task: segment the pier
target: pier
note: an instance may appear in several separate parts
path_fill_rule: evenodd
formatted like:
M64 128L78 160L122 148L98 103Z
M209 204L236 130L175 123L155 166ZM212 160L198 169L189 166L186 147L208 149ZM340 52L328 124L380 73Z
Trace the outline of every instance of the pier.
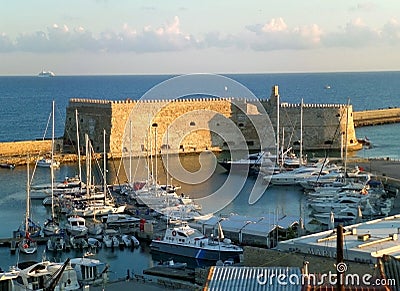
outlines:
M367 110L363 111L353 112L353 121L355 127L368 126L400 122L400 108L388 108L384 109L372 110Z

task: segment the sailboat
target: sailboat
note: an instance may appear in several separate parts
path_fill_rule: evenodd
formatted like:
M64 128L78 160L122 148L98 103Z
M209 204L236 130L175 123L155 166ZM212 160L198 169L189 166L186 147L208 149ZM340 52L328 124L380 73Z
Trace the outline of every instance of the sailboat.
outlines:
M82 204L76 206L70 211L69 215L75 215L83 217L91 217L107 215L111 213L122 213L125 211L126 205L116 206L114 201L112 197L108 197L108 191L106 180L106 160L104 160L103 181L103 192L95 192L94 187L92 187L91 176L91 155L92 147L88 135L85 135L86 141L86 166L87 170L86 193L85 198L82 197L82 199L87 200ZM104 159L106 159L106 154L104 149ZM105 143L105 130L104 132L104 145Z
M60 233L60 228L58 224L55 219L56 219L54 211L54 167L50 167L51 173L51 205L51 218L47 220L44 224L43 229L43 233L48 236L50 236L55 235ZM55 116L54 118L55 107L55 103L53 99L52 106L52 133L51 154L51 164L55 163L54 162L54 124Z
M25 220L25 224L23 228L20 227L20 231L24 233L22 238L18 245L20 251L27 254L31 254L36 252L37 248L37 243L31 238L33 234L40 233L40 226L34 223L33 222L30 218L30 184L29 165L29 161L27 161L27 190L26 207Z

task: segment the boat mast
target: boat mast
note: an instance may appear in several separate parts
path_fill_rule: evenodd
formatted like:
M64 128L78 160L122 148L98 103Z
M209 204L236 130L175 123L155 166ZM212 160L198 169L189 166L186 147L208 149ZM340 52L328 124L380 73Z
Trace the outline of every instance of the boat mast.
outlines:
M346 109L346 117L345 140L345 155L344 164L345 178L346 180L347 172L347 163L348 145L348 118L349 120L348 113L349 108L350 100L349 98L348 101Z
M303 152L302 148L303 144L303 98L301 99L300 112L300 142L299 165L301 166L303 163Z
M132 122L130 119L130 149L129 154L130 152L129 157L129 184L132 185L133 185L132 176Z
M106 170L107 155L106 150L106 132L104 128L103 131L103 182L104 200L104 205L106 201L107 191L106 172Z
M51 164L50 168L51 176L51 202L52 218L53 223L54 221L54 177L54 135L55 119L54 115L55 109L55 102L53 99L52 106L52 134L51 153Z
M276 123L276 153L278 162L279 164L279 145L280 147L279 136L280 132L279 130L280 122L279 118L280 120L280 97L278 91L276 95L277 108ZM281 164L280 166L282 166Z
M78 172L79 178L79 185L81 191L82 189L82 173L81 164L80 147L79 130L78 113L77 109L75 109L75 113L76 129L77 146L78 162L78 168L79 174Z
M87 134L85 134L85 138L86 156L86 183L87 193L89 196L90 192L90 175L91 177L90 170L90 155L89 142L89 138Z
M29 165L29 156L28 154L27 163L27 191L26 206L25 223L25 235L27 234L29 226L30 207L30 182Z

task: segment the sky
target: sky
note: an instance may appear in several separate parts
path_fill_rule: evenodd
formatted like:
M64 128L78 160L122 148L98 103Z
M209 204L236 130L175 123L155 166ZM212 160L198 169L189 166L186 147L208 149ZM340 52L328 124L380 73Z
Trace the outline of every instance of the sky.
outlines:
M246 0L116 0L71 0L67 1L41 0L36 1L20 0L12 1L0 0L0 75L35 75L43 69L52 71L59 75L159 74L212 73L259 73L373 71L400 70L400 1L396 0Z

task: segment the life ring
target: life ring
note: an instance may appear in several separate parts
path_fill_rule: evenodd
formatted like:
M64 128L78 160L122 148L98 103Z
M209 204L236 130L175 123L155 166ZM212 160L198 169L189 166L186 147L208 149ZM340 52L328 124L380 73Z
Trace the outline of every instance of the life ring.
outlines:
M173 230L172 233L173 236L177 236L175 235L177 234L175 230Z

